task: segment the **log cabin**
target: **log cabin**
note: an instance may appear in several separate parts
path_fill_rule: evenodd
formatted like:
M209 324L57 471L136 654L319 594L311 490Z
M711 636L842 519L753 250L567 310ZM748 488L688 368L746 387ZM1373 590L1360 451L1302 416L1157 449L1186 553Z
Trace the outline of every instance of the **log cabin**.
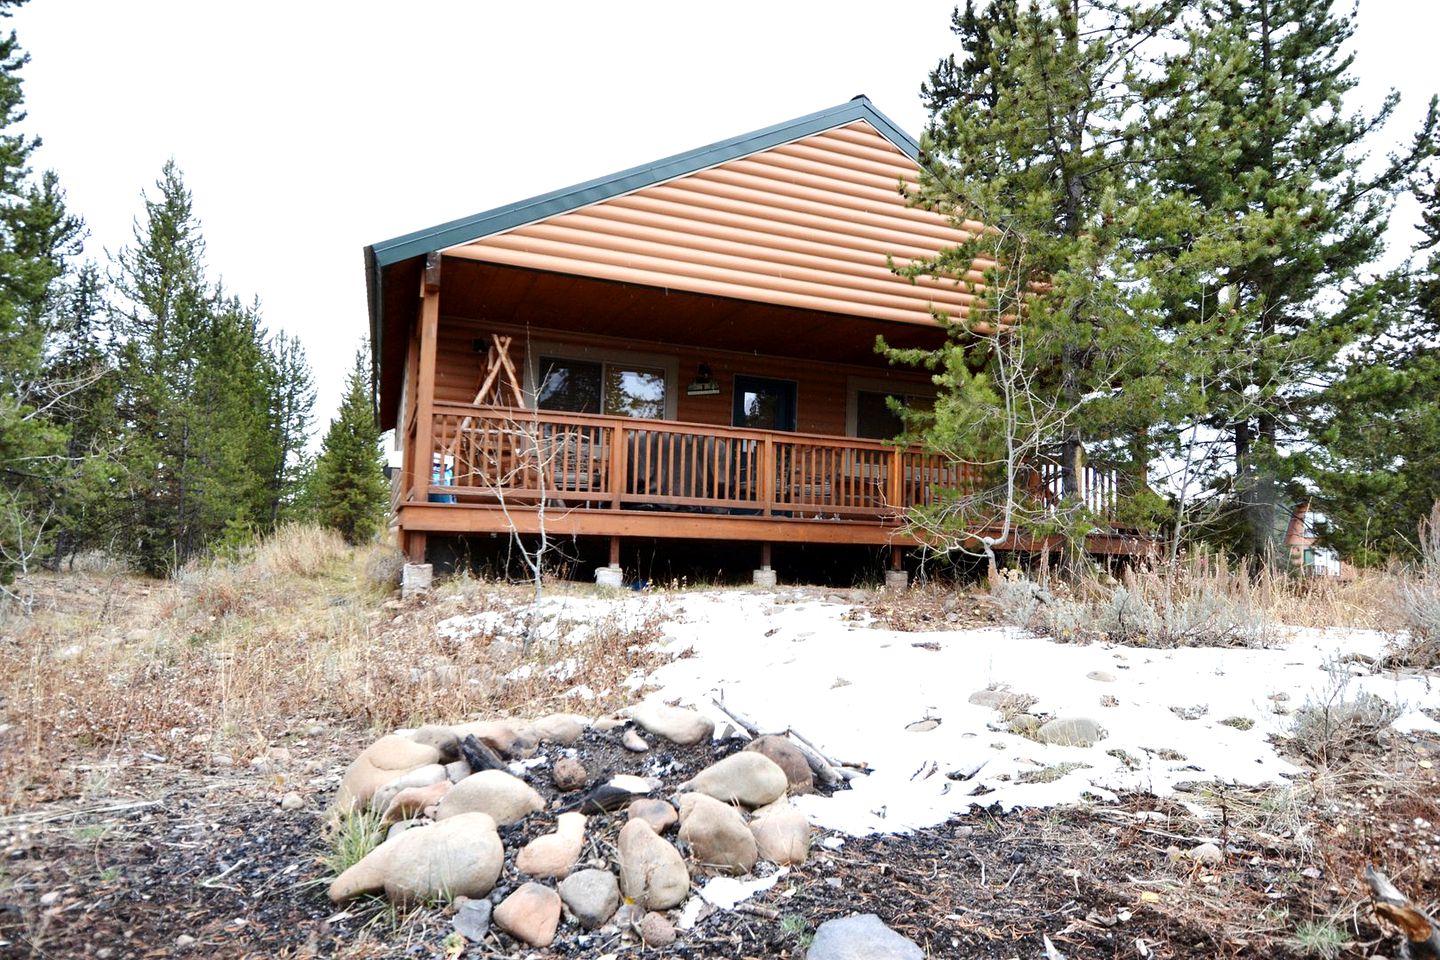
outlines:
M918 179L920 147L863 98L629 170L369 246L364 250L379 421L404 453L393 487L393 527L412 562L422 564L435 537L512 533L607 538L611 564L596 571L600 582L617 583L623 538L729 541L755 544L756 583L774 582L770 549L775 542L887 546L894 577L914 539L902 522L907 509L975 481L968 468L931 451L892 443L901 426L886 397L924 406L936 390L924 371L894 367L876 351L877 336L898 347L938 347L948 336L935 313L964 317L973 293L954 279L906 279L891 268L961 242L979 225L910 205L897 187ZM1098 469L1085 478L1086 501L1102 516L1114 508L1115 484ZM1135 539L1116 531L1091 538L1096 552L1133 553Z

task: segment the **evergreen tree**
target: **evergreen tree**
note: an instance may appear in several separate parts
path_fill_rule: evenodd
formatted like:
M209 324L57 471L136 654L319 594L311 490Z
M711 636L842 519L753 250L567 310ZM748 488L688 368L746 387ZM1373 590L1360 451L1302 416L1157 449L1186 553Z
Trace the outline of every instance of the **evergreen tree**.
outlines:
M1418 525L1440 498L1440 182L1428 174L1420 177L1415 190L1422 204L1421 240L1416 249L1430 254L1418 269L1406 268L1390 278L1383 297L1382 326L1353 352L1344 375L1327 394L1320 500L1329 521L1327 541L1360 564L1380 563L1397 556L1414 556Z
M267 345L265 368L269 423L271 437L270 456L264 466L268 523L272 527L296 514L306 478L313 465L305 453L313 423L315 395L313 379L303 347L297 339L281 333L273 336Z
M64 468L65 431L55 414L67 388L47 378L44 318L68 256L75 254L83 225L67 211L56 177L49 172L34 180L28 163L39 142L15 130L24 117L21 71L27 60L13 31L0 38L0 586L9 582L16 568L27 568L48 552L48 529L55 514L55 485ZM0 0L0 17L8 17L15 0Z
M1355 85L1347 45L1354 31L1353 15L1336 14L1329 0L1199 0L1186 52L1172 61L1174 107L1158 124L1173 149L1161 152L1156 175L1163 184L1184 192L1202 215L1211 238L1201 244L1215 266L1206 279L1190 289L1171 289L1174 328L1210 330L1210 340L1202 352L1224 359L1205 382L1206 429L1225 437L1224 453L1209 460L1210 473L1219 498L1229 509L1213 532L1241 555L1258 561L1277 556L1292 502L1305 494L1294 481L1305 473L1321 427L1317 418L1326 387L1334 381L1352 343L1374 331L1381 290L1366 273L1380 253L1391 199L1424 151L1393 159L1375 176L1362 175L1363 143L1389 118L1397 98L1392 94L1374 115L1347 113L1343 98ZM1197 238L1182 233L1177 239L1190 246Z
M1170 13L1157 7L1078 0L995 0L977 13L972 3L953 17L963 56L942 61L921 90L933 116L923 145L929 173L922 181L920 201L953 216L972 239L930 261L910 265L907 272L957 278L975 294L968 323L951 325L951 341L938 352L891 351L892 359L934 368L942 393L927 440L962 460L999 464L998 438L1020 439L1030 458L1059 460L1061 508L1041 511L1062 524L1075 554L1094 523L1083 508L1083 465L1086 452L1139 477L1149 459L1148 433L1175 400L1165 385L1178 379L1168 365L1185 352L1157 335L1160 302L1151 288L1163 265L1136 257L1137 235L1148 228L1164 201L1140 175L1143 108L1133 76L1144 67L1139 51L1169 23ZM1134 507L1147 511L1155 505L1141 482L1129 486Z
M347 378L346 393L337 416L330 422L311 480L310 498L316 518L323 524L337 530L351 543L362 543L373 539L383 526L388 508L389 488L384 476L379 432L370 390L370 369L366 353L363 349L356 354L354 367Z
M143 572L164 574L222 541L245 541L274 526L282 499L294 496L295 466L308 424L309 372L298 346L284 339L272 340L261 323L258 304L247 305L206 280L203 237L180 172L172 160L157 183L158 197L145 200L145 218L136 224L134 244L121 251L115 262L115 285L124 302L112 312L118 346L119 432L117 523L124 552Z

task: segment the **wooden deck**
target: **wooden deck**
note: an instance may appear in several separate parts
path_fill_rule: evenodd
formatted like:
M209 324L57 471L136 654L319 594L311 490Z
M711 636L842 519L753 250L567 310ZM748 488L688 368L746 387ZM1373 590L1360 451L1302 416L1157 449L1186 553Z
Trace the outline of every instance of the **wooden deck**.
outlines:
M914 546L901 521L909 508L933 503L948 490L978 490L982 480L974 468L923 450L863 439L511 408L434 403L429 432L431 476L405 475L397 499L397 518L406 532L451 534L511 532L573 535ZM1086 470L1087 505L1100 517L1112 516L1117 501L1114 479L1099 470ZM1138 553L1148 541L1118 531L1092 538L1091 548L1102 553ZM1040 549L1045 545L1020 538L1006 545L1016 549ZM1043 490L1055 479L1038 470L1034 481Z

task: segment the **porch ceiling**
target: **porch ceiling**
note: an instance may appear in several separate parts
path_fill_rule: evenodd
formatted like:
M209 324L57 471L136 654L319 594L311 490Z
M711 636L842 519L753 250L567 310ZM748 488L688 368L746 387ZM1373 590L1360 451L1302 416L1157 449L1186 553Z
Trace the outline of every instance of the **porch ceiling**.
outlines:
M513 267L446 257L442 267L441 315L452 317L669 344L697 346L827 362L883 366L885 361L875 353L876 335L885 335L887 342L900 347L935 347L946 339L942 327L906 324Z

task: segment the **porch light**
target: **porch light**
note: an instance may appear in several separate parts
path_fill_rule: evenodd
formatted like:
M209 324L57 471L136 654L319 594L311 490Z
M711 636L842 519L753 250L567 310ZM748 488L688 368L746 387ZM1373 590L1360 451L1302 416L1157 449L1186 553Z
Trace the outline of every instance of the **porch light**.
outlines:
M721 392L719 384L715 379L708 365L703 363L698 365L696 377L687 385L687 396L706 396L717 395Z

